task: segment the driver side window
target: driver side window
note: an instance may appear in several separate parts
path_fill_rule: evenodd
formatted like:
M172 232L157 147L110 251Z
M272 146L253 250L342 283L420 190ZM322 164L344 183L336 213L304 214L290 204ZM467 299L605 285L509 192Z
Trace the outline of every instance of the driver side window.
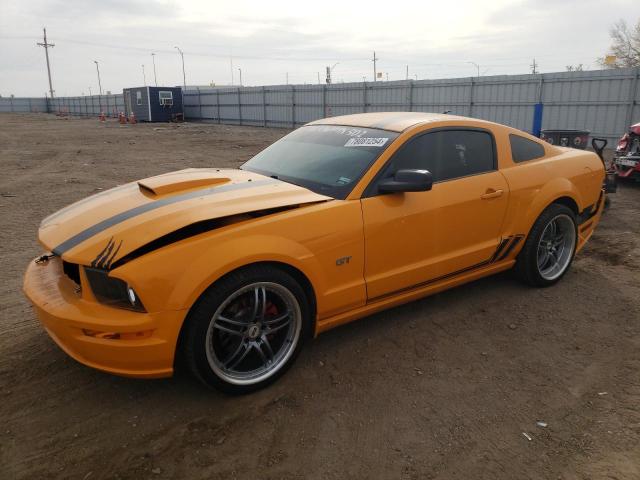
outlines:
M476 130L444 130L424 134L409 140L392 158L385 169L382 178L392 177L400 169L422 169L430 171L435 182L448 180L495 170L495 156L492 136L488 132Z

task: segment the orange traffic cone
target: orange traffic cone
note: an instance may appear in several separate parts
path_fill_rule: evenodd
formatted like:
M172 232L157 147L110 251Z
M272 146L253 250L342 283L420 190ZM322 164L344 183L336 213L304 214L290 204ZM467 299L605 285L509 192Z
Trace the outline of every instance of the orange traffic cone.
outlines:
M121 124L125 124L126 122L126 118L123 112L120 112L119 115L119 123Z
M129 118L129 123L134 124L136 124L136 117L134 112L131 112Z
M99 121L101 122L105 122L106 120L104 112L101 112L99 116Z

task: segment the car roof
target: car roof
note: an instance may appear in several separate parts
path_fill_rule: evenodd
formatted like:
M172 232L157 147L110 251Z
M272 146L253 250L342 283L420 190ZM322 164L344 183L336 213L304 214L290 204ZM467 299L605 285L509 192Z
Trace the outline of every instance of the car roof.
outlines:
M400 132L419 124L438 122L463 121L468 121L476 123L485 123L488 125L494 123L478 119L447 114L422 112L373 112L369 113L364 113L323 118L309 123L306 125L339 125L368 128L374 128Z

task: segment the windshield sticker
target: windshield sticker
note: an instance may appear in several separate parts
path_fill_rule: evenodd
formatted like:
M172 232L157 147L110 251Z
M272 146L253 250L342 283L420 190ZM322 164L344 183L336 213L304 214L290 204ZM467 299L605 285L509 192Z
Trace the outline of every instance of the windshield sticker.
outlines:
M340 176L337 182L338 185L345 185L350 183L352 179L345 177Z
M362 137L357 138L351 138L346 142L345 147L381 147L385 145L389 138L380 138Z
M360 137L368 132L366 129L361 129L350 127L341 127L330 125L325 126L319 125L321 126L313 126L314 130L323 132L334 133L351 137Z

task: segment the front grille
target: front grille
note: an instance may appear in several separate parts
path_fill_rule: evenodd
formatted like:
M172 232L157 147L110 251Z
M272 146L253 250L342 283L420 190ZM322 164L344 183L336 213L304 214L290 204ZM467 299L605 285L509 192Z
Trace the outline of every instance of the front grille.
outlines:
M79 265L67 262L63 260L63 271L67 277L71 279L75 283L80 287L80 274Z

